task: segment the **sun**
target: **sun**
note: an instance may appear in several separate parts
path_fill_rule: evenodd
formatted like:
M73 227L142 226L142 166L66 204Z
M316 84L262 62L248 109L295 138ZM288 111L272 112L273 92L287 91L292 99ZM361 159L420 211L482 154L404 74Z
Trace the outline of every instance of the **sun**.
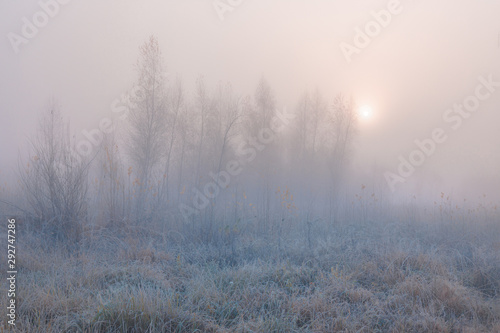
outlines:
M373 111L372 107L368 105L363 105L365 106L360 107L358 111L359 115L364 119L368 119L372 117L373 115Z

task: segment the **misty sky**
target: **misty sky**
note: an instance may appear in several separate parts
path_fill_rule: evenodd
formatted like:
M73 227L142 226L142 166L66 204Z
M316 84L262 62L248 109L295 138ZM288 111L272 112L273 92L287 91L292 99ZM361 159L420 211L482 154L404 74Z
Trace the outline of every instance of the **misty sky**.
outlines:
M186 90L193 91L197 76L203 75L211 89L220 81L231 82L239 95L252 94L262 75L268 80L276 95L278 107L294 109L302 92L319 88L330 104L337 93L353 96L359 104L372 106L374 113L370 119L361 119L353 164L354 171L375 182L381 182L384 172L397 169L399 155L407 156L415 147L414 140L428 138L435 127L443 127L450 136L405 185L409 191L419 191L427 186L433 190L452 190L462 193L485 192L498 198L500 183L500 88L481 104L479 109L454 132L443 120L444 111L473 93L480 77L492 76L500 83L500 1L492 0L457 1L401 0L402 11L348 64L339 46L343 42L353 44L356 26L362 28L373 19L370 12L386 9L390 1L274 0L245 0L220 20L211 0L144 0L71 1L60 7L59 12L26 44L20 45L16 55L8 38L9 33L21 34L24 16L29 20L42 9L37 1L0 0L0 183L5 183L30 135L34 134L38 118L52 96L58 101L64 115L70 119L73 132L96 128L103 117L112 117L111 103L133 86L136 75L134 68L139 53L138 48L154 33L158 38L169 75L182 77Z

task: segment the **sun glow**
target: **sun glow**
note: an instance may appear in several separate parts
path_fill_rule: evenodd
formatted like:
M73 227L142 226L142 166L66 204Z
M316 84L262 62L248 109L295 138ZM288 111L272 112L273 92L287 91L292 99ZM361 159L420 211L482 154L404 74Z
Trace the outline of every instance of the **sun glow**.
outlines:
M359 111L359 115L364 119L368 119L372 117L373 115L373 109L369 105L365 105L361 107L360 106L358 113Z

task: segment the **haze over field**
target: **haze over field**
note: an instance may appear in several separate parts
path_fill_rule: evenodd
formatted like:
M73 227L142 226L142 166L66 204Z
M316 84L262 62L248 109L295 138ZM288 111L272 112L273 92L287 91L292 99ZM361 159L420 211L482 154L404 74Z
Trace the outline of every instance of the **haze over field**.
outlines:
M340 48L342 42L353 44L356 27L364 28L374 17L369 12L387 9L389 1L332 2L328 1L244 1L231 11L221 11L221 20L213 1L150 1L146 4L133 1L70 1L26 44L20 44L16 55L8 38L10 32L21 34L23 16L31 19L41 8L37 1L4 1L0 4L1 62L0 109L3 127L0 136L2 156L0 168L2 183L8 181L19 151L23 151L27 136L34 132L39 115L52 96L58 101L64 114L71 122L72 131L81 138L81 130L97 128L102 117L112 117L111 103L132 87L137 76L134 68L138 55L138 47L153 34L158 38L167 70L172 77L180 76L186 89L192 93L198 76L203 75L211 88L220 81L230 82L239 95L252 95L261 76L265 77L275 93L278 107L294 109L303 91L319 88L329 105L337 93L353 96L360 105L369 104L374 112L372 120L360 123L353 163L355 173L363 175L364 182L384 183L384 172L397 170L399 154L407 157L415 147L413 140L428 138L435 127L450 127L441 119L445 111L472 93L480 75L500 80L499 3L494 1L401 1L401 10L371 43L348 63ZM479 109L457 132L451 131L448 139L417 171L406 184L398 187L411 193L417 189L450 192L474 197L484 192L498 200L500 157L498 132L500 91L480 105Z
M500 0L335 0L87 0L4 0L0 4L0 280L0 322L1 332L242 332L500 332Z

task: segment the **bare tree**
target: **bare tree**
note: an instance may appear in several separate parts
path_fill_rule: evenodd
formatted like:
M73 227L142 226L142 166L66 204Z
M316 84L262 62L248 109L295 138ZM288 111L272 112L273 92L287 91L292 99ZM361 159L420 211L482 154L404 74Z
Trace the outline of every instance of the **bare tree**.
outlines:
M290 153L287 159L291 161L290 165L291 178L289 183L297 185L297 191L306 192L310 192L318 188L318 181L322 181L317 176L321 170L323 161L317 155L318 151L322 149L323 141L321 138L321 129L324 124L326 113L326 105L318 89L312 95L306 92L301 97L296 108L297 121L295 123L294 130L289 134L288 149Z
M329 150L328 163L331 178L329 200L329 216L331 224L334 220L338 201L338 195L341 185L342 176L344 173L346 164L348 160L348 154L353 141L356 130L357 119L356 106L352 98L348 100L342 95L338 94L334 100L331 112L328 113L328 120L331 130L327 132L327 138L330 144Z
M254 105L249 110L248 118L246 122L246 128L247 140L256 140L261 132L271 128L271 121L276 113L276 102L274 94L268 82L263 78L260 79L254 94ZM273 165L276 160L276 156L272 151L272 143L265 145L261 145L259 156L253 163L259 171L259 177L262 183L261 202L262 216L263 214L262 225L262 230L268 230L270 219L271 193L271 176Z
M355 101L352 98L348 100L341 94L338 94L334 100L331 112L329 114L329 121L334 130L330 132L330 136L332 147L331 154L332 172L340 172L347 160L347 155L351 146L356 130L357 117Z
M161 190L159 193L158 198L160 205L163 201L169 204L170 197L171 171L174 148L179 129L178 128L178 124L181 116L180 114L184 107L185 99L182 83L178 78L173 88L169 91L168 102L167 127L166 149L165 154L164 171Z
M184 171L186 163L186 157L188 148L191 144L192 138L193 127L190 124L190 118L192 110L188 105L184 104L182 110L179 115L178 120L179 141L178 150L178 164L177 197L177 201L179 204L181 195L185 194L186 190L185 188L184 175L185 175Z
M99 169L101 179L97 184L99 194L97 200L99 205L102 209L106 223L109 226L115 231L125 226L126 214L125 210L126 204L124 174L123 165L120 156L119 147L113 133L105 136L102 145L100 152Z
M294 157L298 162L302 163L314 160L314 154L318 151L320 143L320 127L325 117L326 109L326 105L320 92L317 88L312 95L306 92L301 97L296 108L297 122L290 142L294 148Z
M138 219L150 218L156 207L152 206L152 196L158 195L158 179L164 175L158 170L165 153L164 145L167 134L167 114L166 81L162 61L162 56L156 37L151 37L140 49L140 56L137 66L139 74L138 85L142 93L136 99L128 117L130 128L130 134L128 143L129 153L137 171L136 183L139 187L136 204L136 213Z
M327 106L319 89L316 89L311 99L311 110L310 121L309 119L308 124L310 135L310 149L312 154L312 158L314 161L314 155L318 149L318 141L320 133L320 124L324 119L326 115Z
M217 147L221 147L218 149L220 152L216 167L217 173L221 171L224 157L229 146L230 141L233 137L238 124L241 117L240 110L239 100L233 92L230 84L224 85L226 86L220 85L219 90L219 95L216 101L215 109L217 114L218 124L218 131L216 134Z
M196 106L198 114L199 120L198 144L197 151L197 158L195 178L194 182L195 186L198 186L200 181L203 152L203 144L206 137L206 131L207 121L209 116L209 112L211 107L211 101L205 85L203 77L199 77L197 81L196 92Z
M77 154L71 145L69 133L69 125L65 123L56 105L52 103L47 111L40 120L38 133L31 141L31 150L28 161L19 166L20 178L28 204L40 227L60 239L76 243L80 240L82 223L86 217L87 211L88 172L90 164L87 159Z
M307 126L311 111L311 99L308 93L306 91L302 96L297 106L296 112L298 117L296 122L297 126L293 136L290 142L293 148L294 153L292 157L293 162L297 163L302 163L306 157L307 128Z
M213 152L214 159L214 166L211 177L219 186L223 181L220 176L223 166L226 160L226 155L231 146L230 143L234 136L241 117L239 104L239 100L234 93L230 84L220 84L218 90L212 100L211 120L211 124L210 128L212 140L212 146L209 150ZM213 230L213 225L215 217L214 213L217 202L217 196L212 200L212 204L209 208L208 227L206 234L209 240L212 240Z

